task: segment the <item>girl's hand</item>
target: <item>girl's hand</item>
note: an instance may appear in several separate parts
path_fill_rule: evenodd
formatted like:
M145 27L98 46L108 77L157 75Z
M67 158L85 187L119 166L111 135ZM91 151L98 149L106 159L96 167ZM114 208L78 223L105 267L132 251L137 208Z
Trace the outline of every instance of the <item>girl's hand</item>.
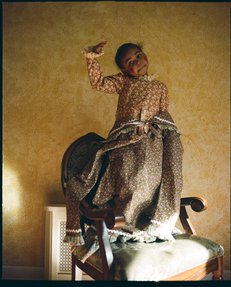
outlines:
M147 134L149 131L149 126L146 124L142 124L144 125L137 126L137 127L136 131L139 136L142 135Z
M98 54L102 52L104 46L106 45L107 41L102 41L104 42L101 42L98 44L92 47L94 48L92 48L93 52L94 52Z

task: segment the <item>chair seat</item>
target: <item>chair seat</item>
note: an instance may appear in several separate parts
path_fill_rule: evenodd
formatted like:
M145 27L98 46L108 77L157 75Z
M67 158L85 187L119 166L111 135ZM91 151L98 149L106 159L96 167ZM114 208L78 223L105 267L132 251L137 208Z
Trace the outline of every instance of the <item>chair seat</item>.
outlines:
M183 234L179 234L174 236L176 240L172 242L164 241L151 243L129 242L122 243L120 242L116 242L111 244L114 257L114 269L115 271L114 280L145 281L158 281L163 280L197 266L224 254L223 247L207 239L195 235ZM88 263L97 267L100 268L101 264L99 250L87 259Z

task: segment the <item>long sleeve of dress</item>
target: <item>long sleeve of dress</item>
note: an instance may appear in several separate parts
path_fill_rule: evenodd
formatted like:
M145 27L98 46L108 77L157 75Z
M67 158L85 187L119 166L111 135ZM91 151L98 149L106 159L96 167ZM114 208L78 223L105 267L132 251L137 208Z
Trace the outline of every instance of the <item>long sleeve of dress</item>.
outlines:
M87 68L90 82L92 87L98 90L98 91L102 91L108 93L119 93L121 90L123 86L123 81L124 81L122 73L118 73L117 75L107 76L104 77L103 74L101 67L98 61L97 62L97 57L102 56L103 52L99 54L92 52L89 48L84 54L86 58L87 62Z
M166 86L164 84L163 87L162 95L160 99L160 111L163 112L167 111L168 109L169 100L168 99L168 91Z

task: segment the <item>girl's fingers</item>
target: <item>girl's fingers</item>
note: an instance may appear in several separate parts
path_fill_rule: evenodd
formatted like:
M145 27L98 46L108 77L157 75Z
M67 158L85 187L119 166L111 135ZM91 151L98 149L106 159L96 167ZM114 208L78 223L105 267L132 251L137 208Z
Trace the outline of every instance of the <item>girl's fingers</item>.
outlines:
M105 40L103 41L102 41L98 44L100 45L104 45L108 42Z
M94 51L97 53L103 52L102 51L103 47L106 45L107 41L102 41L104 42L101 42L94 47Z
M106 42L102 42L97 45L99 47L104 47L105 46L107 42L105 41Z

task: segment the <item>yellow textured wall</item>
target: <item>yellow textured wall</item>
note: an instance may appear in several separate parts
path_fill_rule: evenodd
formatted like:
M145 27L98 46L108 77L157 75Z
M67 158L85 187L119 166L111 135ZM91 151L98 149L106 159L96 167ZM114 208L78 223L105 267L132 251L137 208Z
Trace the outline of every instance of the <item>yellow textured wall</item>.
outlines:
M32 3L3 3L3 175L3 264L13 266L44 266L44 206L51 203L65 203L60 184L60 164L63 153L67 146L78 137L90 131L106 136L113 123L117 100L117 95L105 95L91 89L86 72L85 60L81 53L83 46L94 44L103 39L109 40L105 55L101 60L106 75L119 72L113 62L114 53L119 45L128 41L143 41L145 51L150 59L150 73L156 73L161 81L165 82L169 89L170 111L181 132L184 149L184 187L183 196L204 196L208 201L208 209L200 214L193 214L193 221L199 235L207 237L223 245L226 253L225 268L229 270L229 146L229 18L230 3L157 3L94 2Z

